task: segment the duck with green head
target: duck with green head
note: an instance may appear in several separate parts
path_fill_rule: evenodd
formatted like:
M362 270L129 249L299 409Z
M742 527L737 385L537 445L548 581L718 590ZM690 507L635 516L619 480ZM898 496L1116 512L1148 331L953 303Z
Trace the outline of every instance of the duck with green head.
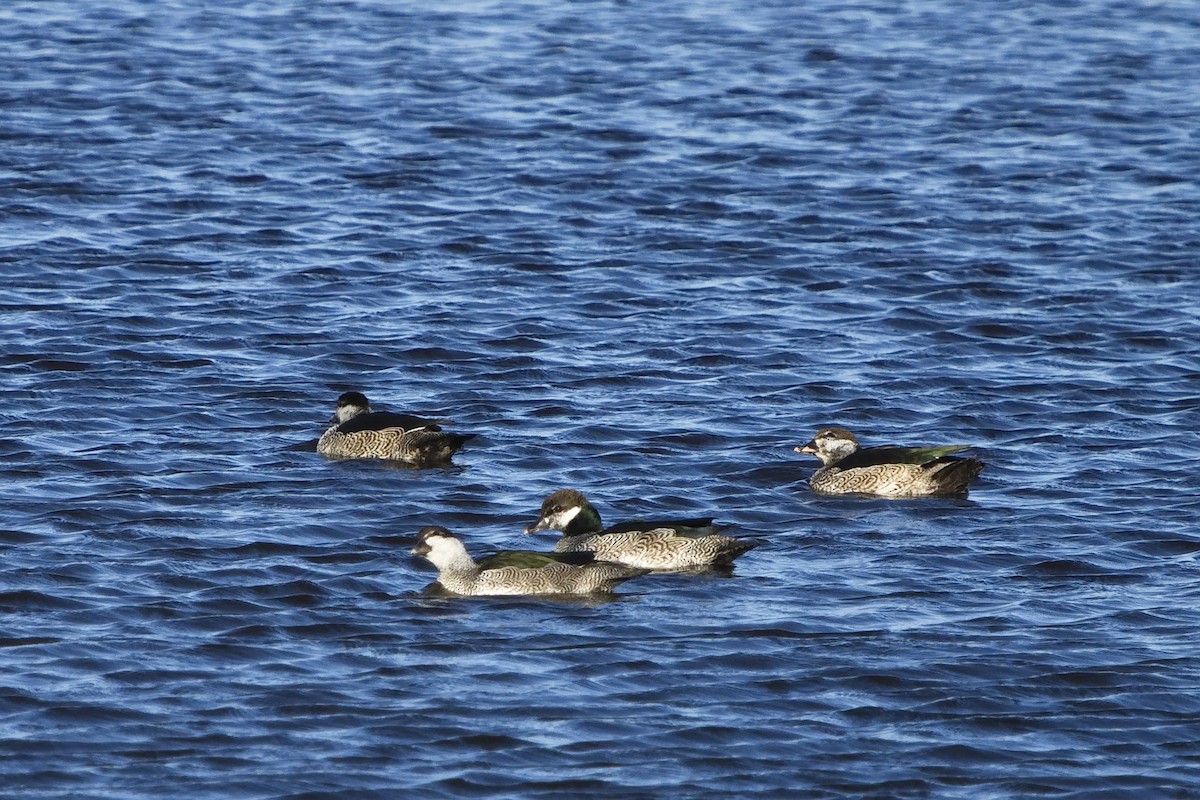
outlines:
M757 543L720 534L709 517L675 520L631 521L604 528L599 513L579 491L562 489L551 493L543 502L537 520L525 529L526 535L548 530L558 530L563 534L555 548L556 553L591 552L598 558L648 569L673 571L702 570L730 566L736 558L755 547Z

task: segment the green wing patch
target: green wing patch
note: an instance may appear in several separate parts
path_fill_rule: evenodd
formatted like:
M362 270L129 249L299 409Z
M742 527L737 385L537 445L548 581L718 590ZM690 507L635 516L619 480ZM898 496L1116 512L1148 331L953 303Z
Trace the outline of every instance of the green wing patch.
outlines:
M528 551L504 551L491 556L478 563L481 570L498 569L508 567L520 569L539 569L556 564L563 563L581 565L594 561L594 555L589 552L567 553L543 553Z
M912 464L921 465L942 457L969 449L970 445L945 445L943 446L913 447L885 446L862 448L835 465L840 468L847 469L885 464Z
M717 532L721 529L713 525L713 518L694 518L675 520L635 520L616 524L607 528L598 534L602 536L625 533L643 533L651 531L666 530L672 531L675 535L690 538L700 538Z

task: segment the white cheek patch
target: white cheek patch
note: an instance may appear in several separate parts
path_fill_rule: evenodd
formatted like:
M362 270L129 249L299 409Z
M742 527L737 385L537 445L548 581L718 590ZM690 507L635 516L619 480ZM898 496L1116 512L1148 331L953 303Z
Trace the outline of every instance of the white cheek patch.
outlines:
M564 510L551 518L552 527L560 530L566 528L578 515L581 511L581 506L574 506Z
M437 566L444 567L457 561L467 555L465 549L460 541L444 536L429 537L426 542L430 549L426 557Z
M834 439L827 439L819 442L819 450L827 454L837 460L847 457L854 452L854 447L852 443L846 440Z

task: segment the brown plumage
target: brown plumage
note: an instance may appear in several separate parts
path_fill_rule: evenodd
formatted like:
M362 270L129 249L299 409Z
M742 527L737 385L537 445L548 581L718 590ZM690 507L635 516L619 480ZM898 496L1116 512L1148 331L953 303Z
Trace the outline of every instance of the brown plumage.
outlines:
M922 447L905 447L891 446L861 447L853 433L837 426L822 429L805 445L794 448L796 452L816 456L824 463L810 478L809 485L816 492L831 494L867 494L897 498L927 496L965 498L971 481L983 470L985 464L976 457L950 455L968 449L969 445L953 445Z
M474 434L460 434L447 432L434 422L410 415L371 411L366 397L358 392L347 392L339 397L332 425L323 434L317 444L317 453L334 458L369 458L399 461L419 466L432 466L448 463L452 455L467 441L474 438Z
M556 552L593 552L597 558L654 570L700 570L729 566L736 558L755 547L757 543L720 534L710 518L654 521L630 521L604 529L597 511L579 491L564 489L550 494L542 504L538 520L525 529L527 534L550 529L559 530L564 534L555 547Z

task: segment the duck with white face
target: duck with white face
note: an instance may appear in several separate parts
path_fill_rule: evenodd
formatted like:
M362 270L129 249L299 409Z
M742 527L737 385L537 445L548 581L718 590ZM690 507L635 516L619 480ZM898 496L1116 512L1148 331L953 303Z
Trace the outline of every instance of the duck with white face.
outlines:
M814 455L826 465L837 463L861 448L855 435L845 428L837 427L830 427L820 430L810 441L804 445L794 448L795 452Z
M524 530L527 535L547 530L558 530L563 534L555 548L556 552L593 552L597 557L649 569L669 571L693 571L729 567L735 559L756 546L757 542L722 535L711 518L663 520L635 520L604 528L599 513L579 491L562 489L549 494L541 505L538 519Z
M611 593L619 583L644 574L648 571L600 560L589 554L560 554L519 551L501 552L477 562L470 555L461 541L446 529L438 526L428 526L420 530L416 545L411 552L428 560L439 570L438 581L447 592L470 596L558 595Z
M952 455L968 449L970 445L950 445L911 447L886 445L882 446L862 447L853 433L842 427L833 426L820 429L811 441L793 449L798 453L816 456L823 464L810 478L809 485L816 492L830 494L856 494L898 498L907 497L945 497L966 498L970 484L986 465L976 457Z
M447 465L452 455L476 435L446 432L436 422L412 415L372 410L366 397L360 391L345 392L338 398L331 424L317 443L317 452L332 458L371 458L401 462L420 467Z

